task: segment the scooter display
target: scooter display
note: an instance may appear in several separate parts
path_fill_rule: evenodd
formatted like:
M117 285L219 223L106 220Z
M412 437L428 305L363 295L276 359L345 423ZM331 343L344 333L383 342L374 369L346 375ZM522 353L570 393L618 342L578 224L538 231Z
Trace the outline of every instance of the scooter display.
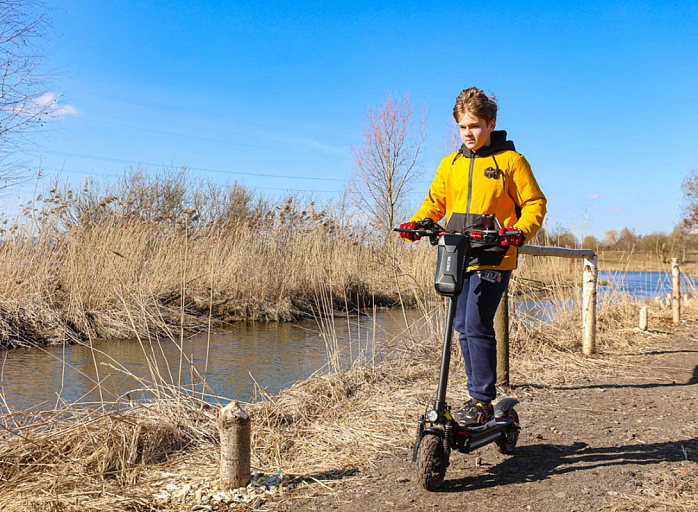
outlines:
M466 230L461 232L447 231L430 219L417 222L414 230L397 228L393 231L428 237L431 244L438 246L438 253L434 285L437 293L448 298L444 340L438 385L434 404L419 419L413 453L413 460L416 464L417 479L426 490L435 491L443 484L452 450L467 453L494 442L502 454L513 454L517 443L520 429L519 418L514 406L520 402L514 398L503 398L494 405L494 419L486 424L475 427L467 427L459 424L453 415L446 399L452 344L454 321L458 296L461 290L471 244L474 240L480 246L501 244L503 238L500 234L500 227L494 215L482 217L484 229Z

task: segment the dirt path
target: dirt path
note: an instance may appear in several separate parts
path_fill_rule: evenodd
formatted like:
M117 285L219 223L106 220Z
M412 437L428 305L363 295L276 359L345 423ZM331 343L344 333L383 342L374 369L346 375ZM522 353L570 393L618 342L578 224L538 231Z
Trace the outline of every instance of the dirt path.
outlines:
M524 427L514 456L500 455L492 444L470 455L453 453L443 489L435 494L424 491L414 478L414 466L409 459L410 439L406 437L404 448L381 457L378 462L332 484L332 490L312 498L297 497L266 505L275 510L339 510L353 512L399 510L425 510L482 511L487 510L538 511L695 510L698 498L698 344L693 325L685 325L669 336L659 338L651 347L635 348L625 354L607 356L620 371L597 379L583 378L560 385L546 386L520 382L510 394L522 400L518 410Z

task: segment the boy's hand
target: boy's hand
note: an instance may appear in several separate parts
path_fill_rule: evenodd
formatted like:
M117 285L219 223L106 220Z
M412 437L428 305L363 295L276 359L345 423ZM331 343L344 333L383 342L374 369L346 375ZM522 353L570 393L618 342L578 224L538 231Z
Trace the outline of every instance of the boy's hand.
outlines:
M400 236L407 241L415 241L421 239L421 236L415 233L410 233L400 232ZM411 221L401 224L400 224L399 228L402 229L414 230L417 229L415 222Z
M430 217L426 217L423 219L415 223L416 229L422 229L427 230L432 229L434 228L436 224L433 219L429 218Z
M504 247L509 246L514 246L519 247L523 245L525 241L525 237L523 233L520 229L512 227L508 227L500 229L499 234L502 238L500 245Z

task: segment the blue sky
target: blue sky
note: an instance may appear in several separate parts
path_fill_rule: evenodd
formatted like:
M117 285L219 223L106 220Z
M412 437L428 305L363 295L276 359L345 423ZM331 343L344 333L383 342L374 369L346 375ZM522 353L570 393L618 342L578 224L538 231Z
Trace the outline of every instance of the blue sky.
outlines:
M410 199L418 205L441 158L455 98L462 89L473 85L497 93L500 106L498 127L506 129L520 152L527 157L549 201L548 226L563 225L579 234L586 216L590 232L600 237L607 229L629 227L640 234L671 229L680 218L681 180L698 165L698 4L689 2L500 2L496 3L430 2L228 2L48 0L54 31L42 44L47 57L43 67L55 77L50 86L64 110L43 135L34 136L23 160L35 170L41 161L50 174L62 168L63 179L81 181L88 174L105 181L140 162L154 172L160 165L191 166L193 174L221 182L237 180L266 194L282 194L281 190L312 190L319 199L337 196L354 170L351 147L359 144L367 107L379 105L386 93L409 94L417 115L423 107L427 111L426 140L421 162L424 173ZM14 191L12 200L31 197L33 183Z

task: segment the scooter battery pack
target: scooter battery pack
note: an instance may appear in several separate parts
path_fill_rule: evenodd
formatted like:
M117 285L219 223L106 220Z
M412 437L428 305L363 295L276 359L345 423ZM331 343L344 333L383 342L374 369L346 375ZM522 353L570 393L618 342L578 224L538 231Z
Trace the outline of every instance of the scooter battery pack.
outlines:
M445 234L439 239L438 246L438 254L435 279L434 284L436 292L442 296L451 297L457 296L461 292L464 272L464 262L469 246L469 238L459 235Z

